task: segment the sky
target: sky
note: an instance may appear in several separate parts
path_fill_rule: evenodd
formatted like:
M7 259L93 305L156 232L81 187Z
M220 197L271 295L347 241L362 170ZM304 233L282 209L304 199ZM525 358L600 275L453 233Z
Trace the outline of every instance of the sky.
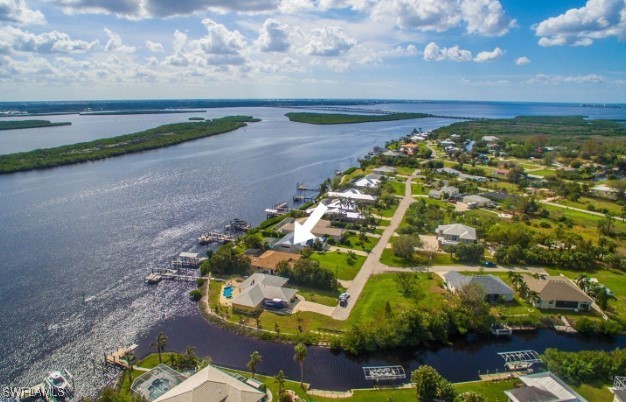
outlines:
M45 100L220 98L355 98L626 103L626 0L0 0L0 101Z

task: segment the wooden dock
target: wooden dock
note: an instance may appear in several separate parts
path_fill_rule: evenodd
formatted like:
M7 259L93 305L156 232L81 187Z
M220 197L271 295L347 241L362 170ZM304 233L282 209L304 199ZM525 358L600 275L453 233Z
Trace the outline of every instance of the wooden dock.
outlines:
M128 364L124 359L126 355L131 353L138 347L137 343L125 348L124 347L120 348L113 352L109 354L105 354L105 364L114 366L119 367L124 369L128 368Z
M151 274L155 274L161 277L161 279L176 280L190 282L197 281L195 280L201 277L198 275L187 275L181 274L181 271L172 269L164 268L154 268L151 270Z
M215 243L225 243L234 241L235 237L230 234L226 234L221 232L209 232L202 235L198 238L198 243L202 245L210 244Z
M525 371L513 371L509 372L479 374L479 378L483 381L498 381L511 379L519 377L528 373Z

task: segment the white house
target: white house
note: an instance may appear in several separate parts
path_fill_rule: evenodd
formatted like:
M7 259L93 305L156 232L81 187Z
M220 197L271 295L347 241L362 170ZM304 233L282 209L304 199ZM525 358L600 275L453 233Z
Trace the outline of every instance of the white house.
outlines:
M487 143L494 143L499 142L499 138L495 136L483 136L481 140Z
M477 195L469 195L464 197L463 198L463 202L469 206L470 208L483 207L488 206L493 204L493 203L490 199Z
M554 374L550 372L540 372L519 377L519 379L525 386L505 391L504 392L508 398L509 402L575 402L586 402L588 401L579 394Z
M375 188L379 186L381 182L381 175L375 174L371 174L364 177L358 179L354 181L354 185L357 187L366 188Z
M382 166L374 169L372 171L373 174L384 175L391 176L396 174L397 170L396 168L388 166Z
M377 198L372 195L366 194L357 189L349 189L342 192L328 192L327 195L330 198L343 198L356 201L371 202L371 203L375 202Z
M449 246L456 245L460 243L476 243L477 237L475 228L462 224L450 224L448 225L439 225L435 231L438 240L441 246Z

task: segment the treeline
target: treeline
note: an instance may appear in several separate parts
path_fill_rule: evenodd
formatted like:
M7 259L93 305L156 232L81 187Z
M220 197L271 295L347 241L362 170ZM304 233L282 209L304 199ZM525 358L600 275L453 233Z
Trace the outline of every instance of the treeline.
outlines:
M290 121L302 123L323 125L360 123L401 120L431 117L431 115L422 113L397 113L382 115L369 115L347 114L317 113L303 112L291 112L284 115L289 118Z
M10 120L8 121L0 121L0 130L8 130L19 129L36 128L47 127L62 126L71 125L71 122L59 122L53 123L47 120Z
M203 277L210 273L214 275L224 276L225 275L249 275L251 271L251 260L246 256L237 252L233 245L229 243L222 247L216 253L208 253L208 260L203 263L200 267L200 270Z
M560 351L557 349L548 348L542 356L549 370L567 382L574 384L601 384L612 383L614 376L626 376L626 349L617 349L608 352L604 351L590 351L570 352Z
M163 125L156 128L136 133L65 146L4 155L0 155L0 174L37 169L42 169L96 160L165 147L200 138L232 131L245 126L247 122L260 121L249 116L230 116L203 122L191 122Z

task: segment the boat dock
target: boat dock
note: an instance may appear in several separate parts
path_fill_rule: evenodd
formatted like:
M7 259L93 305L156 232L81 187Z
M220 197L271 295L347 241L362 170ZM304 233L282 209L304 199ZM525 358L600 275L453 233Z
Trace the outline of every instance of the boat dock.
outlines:
M299 203L304 202L314 202L315 200L315 198L306 196L301 194L297 194L293 196L293 202Z
M497 325L492 325L491 329L491 333L497 337L502 336L511 336L513 332L513 328L505 324L499 324Z
M230 234L226 234L221 232L209 232L202 235L198 238L198 244L205 245L215 243L225 243L235 241L235 237Z
M269 208L265 209L266 217L268 219L273 217L282 215L286 214L290 212L287 202L282 202L274 204L271 208Z
M137 343L125 348L124 347L120 348L113 352L107 355L105 352L105 364L115 366L125 369L129 366L124 358L127 354L131 353L138 347Z
M251 227L251 225L247 222L241 219L237 218L236 218L234 219L233 219L227 224L224 227L225 230L231 232L239 233L248 231Z
M180 269L158 268L153 268L148 276L145 277L146 282L151 275L158 276L162 279L174 280L190 282L194 281L201 277L198 275L188 275L182 274Z
M296 187L297 191L302 192L318 192L322 189L318 188L312 188L307 186L306 184L298 182L296 185Z
M170 266L175 269L182 268L198 268L206 259L206 257L199 257L199 253L185 252L181 252L176 258L170 261Z

